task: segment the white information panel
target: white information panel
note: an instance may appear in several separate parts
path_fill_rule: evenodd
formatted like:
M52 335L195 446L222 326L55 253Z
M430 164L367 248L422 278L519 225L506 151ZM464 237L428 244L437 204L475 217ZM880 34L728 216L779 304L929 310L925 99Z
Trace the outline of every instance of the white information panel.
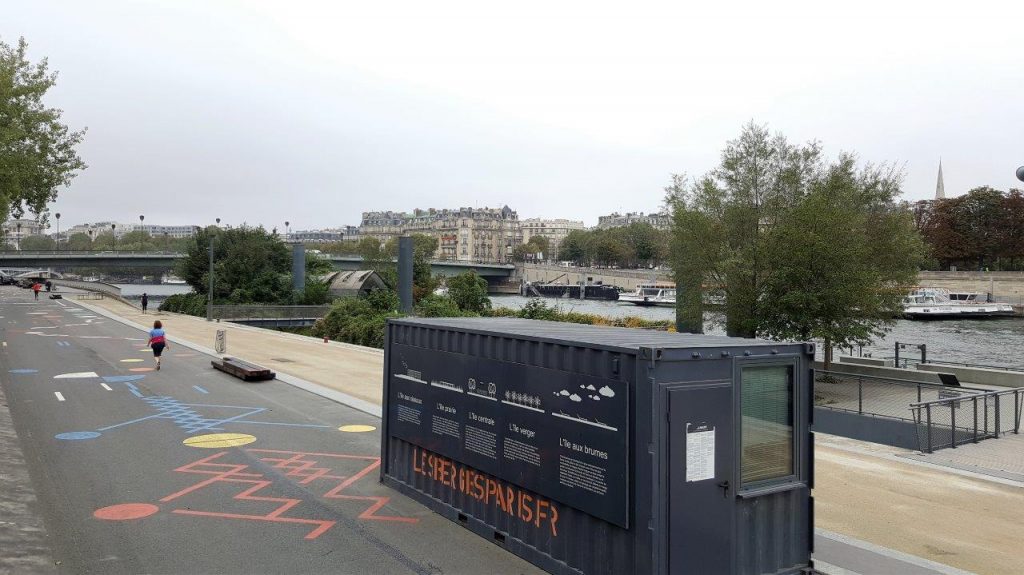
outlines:
M704 425L694 425L687 422L686 429L686 481L691 482L711 479L715 478L715 429Z

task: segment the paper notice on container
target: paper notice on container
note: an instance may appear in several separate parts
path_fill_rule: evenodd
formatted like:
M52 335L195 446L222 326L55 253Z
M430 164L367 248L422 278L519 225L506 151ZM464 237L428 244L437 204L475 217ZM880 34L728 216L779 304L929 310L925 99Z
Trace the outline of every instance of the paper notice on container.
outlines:
M694 425L687 422L686 429L686 482L692 482L713 479L715 475L714 465L715 459L715 429L704 425Z

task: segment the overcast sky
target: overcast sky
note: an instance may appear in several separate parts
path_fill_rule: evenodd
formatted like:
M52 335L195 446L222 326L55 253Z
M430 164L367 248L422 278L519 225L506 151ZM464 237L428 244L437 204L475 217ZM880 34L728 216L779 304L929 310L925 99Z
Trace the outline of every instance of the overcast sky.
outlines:
M80 154L90 166L50 209L62 213L62 225L106 219L172 224L226 222L307 229L359 223L361 211L509 205L522 217L572 218L594 225L598 216L615 211L657 211L671 173L701 174L714 167L724 144L750 119L783 133L792 141L821 140L828 154L855 150L864 161L905 164L905 198L932 198L941 155L947 195L957 195L974 186L1015 187L1014 169L1024 162L1024 9L1011 5L878 2L726 5L715 1L694 11L648 4L632 13L598 2L359 2L170 0L162 2L3 0L0 37L9 44L25 36L33 61L45 56L61 77L48 99L74 128L89 126Z

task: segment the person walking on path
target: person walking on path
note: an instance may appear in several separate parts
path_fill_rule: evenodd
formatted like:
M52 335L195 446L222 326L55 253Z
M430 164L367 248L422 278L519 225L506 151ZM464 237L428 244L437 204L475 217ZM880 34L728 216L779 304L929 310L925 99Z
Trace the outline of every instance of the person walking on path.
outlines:
M42 288L42 285L37 281L33 283L32 289L34 293L34 299L38 301L39 294Z
M145 314L147 310L148 302L148 297L145 291L142 295L141 301L141 305L142 313Z
M160 371L161 365L161 357L162 353L167 346L166 341L166 335L165 331L162 327L162 322L158 320L153 323L153 328L149 333L150 337L148 343L152 350L156 361L156 369Z

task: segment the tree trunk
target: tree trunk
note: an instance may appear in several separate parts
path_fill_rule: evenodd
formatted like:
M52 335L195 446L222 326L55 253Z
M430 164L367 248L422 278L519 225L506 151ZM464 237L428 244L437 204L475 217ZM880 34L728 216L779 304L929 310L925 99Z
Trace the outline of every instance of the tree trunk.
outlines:
M823 360L824 366L824 370L828 371L831 370L832 358L832 341L827 337L824 341Z

